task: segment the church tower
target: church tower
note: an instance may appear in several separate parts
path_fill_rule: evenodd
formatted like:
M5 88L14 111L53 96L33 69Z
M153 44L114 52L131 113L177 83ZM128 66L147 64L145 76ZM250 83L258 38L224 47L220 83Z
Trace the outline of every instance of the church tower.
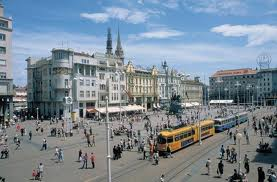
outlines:
M112 55L113 54L112 49L112 39L111 30L112 29L108 28L107 36L106 49L106 55Z
M121 58L119 59L123 62L121 63L124 63L124 54L121 44L120 34L119 29L118 27L117 43L116 47L115 54L118 58Z

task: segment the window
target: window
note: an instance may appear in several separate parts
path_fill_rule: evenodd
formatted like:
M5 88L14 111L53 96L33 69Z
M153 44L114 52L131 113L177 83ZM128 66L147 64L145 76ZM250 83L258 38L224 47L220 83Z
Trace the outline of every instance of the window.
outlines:
M173 141L173 136L167 138L167 143L172 143Z
M89 98L90 96L90 91L86 91L86 97Z
M90 86L90 80L86 80L86 86Z
M6 54L6 47L0 47L0 54Z
M65 97L68 97L69 96L69 92L67 91L65 91Z
M84 91L80 91L80 97L84 97Z
M65 79L65 88L68 88L68 79Z
M6 78L6 73L4 72L0 72L0 78Z
M0 20L0 27L7 28L8 28L8 22L6 21Z
M106 89L105 84L100 84L100 90L105 90Z
M96 93L95 95L95 91L92 91L91 94L92 97L95 97Z
M0 59L0 66L5 66L6 64L6 60L2 59Z
M91 86L94 86L95 85L95 81L92 81L91 84Z
M84 80L81 79L80 82L80 86L84 86Z
M105 78L105 74L103 73L99 73L99 78L100 80L104 80Z
M0 41L5 41L6 39L6 35L1 33L0 34Z
M166 139L162 136L158 136L157 142L160 144L166 144Z

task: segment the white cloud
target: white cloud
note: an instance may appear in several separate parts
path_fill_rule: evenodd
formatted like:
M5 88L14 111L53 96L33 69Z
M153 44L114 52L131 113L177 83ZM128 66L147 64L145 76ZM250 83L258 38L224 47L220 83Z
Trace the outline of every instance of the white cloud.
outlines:
M81 17L89 19L95 21L97 23L102 23L107 22L109 17L108 14L104 13L96 13L92 14L86 13L81 13L80 15Z
M115 7L108 7L101 13L81 13L80 16L84 18L89 19L97 23L102 23L106 22L110 19L116 19L127 22L128 23L137 24L146 22L150 15L154 15L161 14L163 13L159 11L146 9L145 11L135 10L130 10L125 8Z
M184 0L183 3L184 6L189 9L195 12L200 13L218 14L221 15L245 15L247 12L247 5L244 1L240 0Z
M179 1L177 0L167 0L161 4L166 7L171 9L175 9L175 8L179 7Z
M122 20L126 19L129 16L130 12L128 9L116 7L108 7L110 8L106 8L106 12L108 16L108 17L117 19Z
M177 68L178 70L193 73L205 73L207 77L212 72L218 69L242 67L251 67L256 66L256 56L261 52L260 48L254 47L239 47L222 45L198 43L191 44L179 43L157 43L124 41L124 38L122 41L123 48L126 55L126 63L129 58L134 58L134 64L139 64L147 66L152 65L160 66L161 60L167 60L170 66ZM61 47L62 40L64 42L64 47L68 47L72 48L76 51L83 52L87 52L91 54L94 52L105 52L105 43L106 37L97 37L79 33L57 32L28 32L16 30L14 33L13 53L14 67L14 80L15 84L26 85L26 64L25 59L30 56L35 57L42 57L49 56L52 48ZM277 57L276 46L272 45L267 51L271 54L272 58ZM276 59L272 59L272 65L276 65ZM151 34L143 34L146 36L151 37Z
M232 25L227 24L215 27L214 27L210 30L213 32L222 34L223 36L230 37L241 37L245 36L248 38L248 42L247 46L256 46L271 42L277 42L277 26L270 25L266 24L250 25Z
M137 39L135 40L142 39L164 39L174 37L180 36L184 35L184 32L179 31L171 29L165 28L164 29L154 30L137 34L135 35L129 35L129 38L132 39Z

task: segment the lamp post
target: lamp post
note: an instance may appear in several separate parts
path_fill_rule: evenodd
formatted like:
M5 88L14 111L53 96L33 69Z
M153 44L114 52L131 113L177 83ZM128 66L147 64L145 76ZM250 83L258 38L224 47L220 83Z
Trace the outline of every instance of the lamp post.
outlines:
M39 113L38 112L39 108L38 107L36 108L37 114L37 122L38 120L38 119L39 115L38 117Z
M110 182L112 181L111 174L111 162L110 147L110 132L109 119L108 104L108 96L106 96L106 123L106 140L107 144L106 142L107 156L107 172L108 176L107 177L107 181Z
M239 175L241 172L241 151L240 147L241 143L240 143L242 136L242 134L241 133L237 133L236 136L237 140L238 138L238 142L239 146L238 144L239 149L238 153L239 157L238 169Z
M121 77L123 74L124 73L122 73L118 71L119 72L116 72L117 77L118 75L118 87L120 92L119 93L119 103L120 115L120 123L122 119L121 118L122 118L121 114L122 116L121 111L121 99L122 93L120 81Z
M201 130L201 125L200 118L198 118L199 122L198 125L199 123L199 145L202 145L202 141ZM199 112L199 111L198 110L198 112Z
M239 86L241 85L238 80L235 85L237 88L237 111L239 114Z
M256 97L257 107L259 103L258 100L258 91L260 87L258 86L256 86Z
M77 108L76 108L78 112L77 111L78 115L78 121L80 121L80 115L79 102L77 84L79 83L76 81L80 80L78 81L84 81L84 79L79 77L80 75L79 73L77 74L73 77L73 81L75 82L75 86L73 87L72 86L72 91L73 93L73 89L74 87L75 92L74 90L74 94L75 96L73 98L75 97L75 105L77 105ZM72 112L74 108L73 107L74 104L72 104Z

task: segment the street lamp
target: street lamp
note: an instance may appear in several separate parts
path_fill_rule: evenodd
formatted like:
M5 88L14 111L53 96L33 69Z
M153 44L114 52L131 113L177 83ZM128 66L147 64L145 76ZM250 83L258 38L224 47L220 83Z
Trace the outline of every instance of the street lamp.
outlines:
M120 114L120 123L122 119L121 118L122 118L121 113L121 99L122 93L120 81L122 80L120 80L122 75L123 75L123 73L119 71L118 71L115 73L118 77L118 84L119 88L118 86L120 92L119 95L119 102Z
M36 108L37 114L37 122L38 120L38 119L39 115L38 117L39 113L38 112L39 108L38 107Z
M107 95L105 99L106 101L106 137L107 147L106 145L107 153L107 170L108 176L107 181L110 182L112 181L111 174L111 162L110 147L110 132L109 119L108 104L108 97Z
M240 147L241 143L240 143L242 136L242 134L241 133L237 133L236 136L237 140L238 138L238 142L239 146L238 144L239 150L238 152L239 158L238 170L239 174L241 173L241 152Z
M84 81L84 79L82 78L80 78L80 74L79 73L77 74L73 77L73 81L75 82L74 90L76 91L74 92L75 98L75 104L77 105L78 115L78 121L80 121L80 112L79 103L78 92L77 88L79 87L77 87L78 81L77 83L78 79L80 81ZM72 111L74 110L73 105L72 103ZM73 86L72 88L72 93L73 91Z
M220 84L224 81L219 77L216 82L218 85L218 93L219 103L219 107L220 105Z
M235 85L237 89L237 111L239 114L239 86L241 85L238 80Z
M257 107L259 103L258 100L258 91L260 87L258 86L256 86L256 97Z

